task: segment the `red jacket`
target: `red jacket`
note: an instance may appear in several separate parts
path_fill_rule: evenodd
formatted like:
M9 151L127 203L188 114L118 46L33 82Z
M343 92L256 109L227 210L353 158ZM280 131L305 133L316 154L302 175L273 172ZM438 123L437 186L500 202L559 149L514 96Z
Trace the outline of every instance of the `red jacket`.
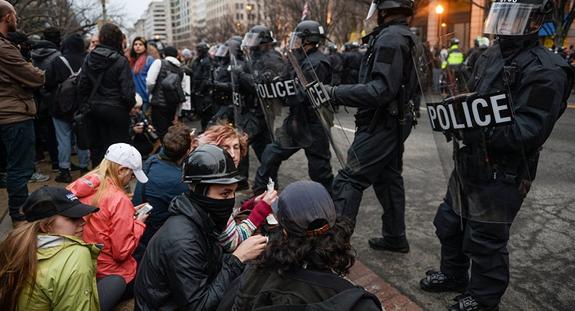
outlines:
M124 191L115 186L109 179L108 191L102 197L98 206L101 210L86 217L86 223L84 227L83 241L90 243L105 245L97 260L97 278L111 275L118 275L123 277L127 284L135 278L137 267L137 262L132 256L145 229L145 223L134 219L135 210L131 201ZM100 184L99 177L93 175L82 177L70 184L67 188L77 196L82 203L91 205Z

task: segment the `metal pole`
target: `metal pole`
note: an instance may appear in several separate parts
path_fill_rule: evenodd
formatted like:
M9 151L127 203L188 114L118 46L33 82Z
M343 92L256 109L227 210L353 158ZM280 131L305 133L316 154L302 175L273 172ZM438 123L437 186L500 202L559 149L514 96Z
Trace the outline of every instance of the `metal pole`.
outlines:
M105 22L107 21L107 13L106 4L106 0L101 0L102 4L102 17L103 15L102 19L104 23Z

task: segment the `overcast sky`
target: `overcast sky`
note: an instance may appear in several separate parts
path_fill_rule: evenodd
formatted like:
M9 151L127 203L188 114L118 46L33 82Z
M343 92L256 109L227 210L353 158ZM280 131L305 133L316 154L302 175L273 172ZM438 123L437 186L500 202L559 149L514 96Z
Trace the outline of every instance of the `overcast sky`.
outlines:
M127 15L126 18L126 26L131 27L136 20L143 14L149 4L150 0L109 0L110 6L114 7L115 6L123 7Z

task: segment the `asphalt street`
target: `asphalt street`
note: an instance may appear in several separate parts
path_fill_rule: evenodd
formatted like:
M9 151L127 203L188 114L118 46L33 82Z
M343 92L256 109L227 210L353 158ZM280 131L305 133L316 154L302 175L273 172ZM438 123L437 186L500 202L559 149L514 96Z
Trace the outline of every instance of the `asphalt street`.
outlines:
M575 267L573 259L575 252L575 231L571 229L575 220L575 168L572 163L575 157L575 107L571 106L559 121L551 137L544 146L536 180L512 228L511 239L509 246L511 277L510 285L502 301L501 310L572 310L575 303ZM436 211L446 191L446 179L436 143L444 138L432 134L426 112L422 111L420 123L407 141L404 159L404 173L407 205L406 210L407 235L411 246L411 252L405 255L371 250L366 240L381 234L381 208L371 187L365 192L358 218L358 224L352 241L360 260L386 280L427 310L445 310L456 294L433 294L421 291L417 285L427 269L438 269L440 247L432 222ZM308 179L305 155L301 150L280 167L279 184L283 186L300 179ZM344 150L353 139L353 110L348 113L341 109L333 133L338 145ZM332 164L335 175L341 166L333 156ZM252 158L252 173L258 162Z

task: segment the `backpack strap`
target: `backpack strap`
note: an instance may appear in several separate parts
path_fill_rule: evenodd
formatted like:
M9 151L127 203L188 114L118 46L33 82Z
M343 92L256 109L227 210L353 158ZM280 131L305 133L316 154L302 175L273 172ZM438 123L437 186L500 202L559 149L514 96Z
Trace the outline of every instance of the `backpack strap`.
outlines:
M69 70L71 75L77 75L81 72L81 68L76 72L75 73L70 64L66 58L62 56L59 56L59 57L64 64Z

